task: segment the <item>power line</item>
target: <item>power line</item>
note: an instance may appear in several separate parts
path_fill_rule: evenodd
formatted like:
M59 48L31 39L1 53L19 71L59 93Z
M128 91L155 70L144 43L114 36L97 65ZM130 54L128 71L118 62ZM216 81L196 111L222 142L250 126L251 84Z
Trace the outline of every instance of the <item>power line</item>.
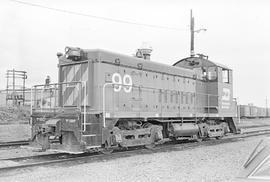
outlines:
M71 14L81 16L107 21L115 22L119 23L135 25L140 26L150 27L153 28L166 29L180 31L185 31L189 29L183 29L172 27L163 26L159 25L147 24L137 22L133 22L124 20L116 19L105 17L104 17L93 15L83 13L79 13L74 11L72 11L56 8L46 6L38 4L31 3L17 0L8 0L10 1L21 4L30 6L35 7L46 9L63 13Z

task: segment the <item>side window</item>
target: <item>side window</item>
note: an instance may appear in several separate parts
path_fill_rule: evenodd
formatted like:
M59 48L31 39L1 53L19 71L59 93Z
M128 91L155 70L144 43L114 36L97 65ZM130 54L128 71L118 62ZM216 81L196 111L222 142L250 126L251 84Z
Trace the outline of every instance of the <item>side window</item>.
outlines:
M205 80L206 80L207 75L206 68L202 67L202 79Z
M216 67L209 67L208 70L207 77L209 81L216 81L217 77Z
M222 82L225 83L229 83L229 70L225 69L222 69Z

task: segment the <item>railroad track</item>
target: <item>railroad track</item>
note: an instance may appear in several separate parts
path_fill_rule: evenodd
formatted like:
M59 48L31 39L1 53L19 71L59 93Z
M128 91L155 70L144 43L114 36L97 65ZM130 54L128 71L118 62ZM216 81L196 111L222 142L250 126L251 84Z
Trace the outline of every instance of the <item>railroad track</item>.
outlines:
M15 141L5 142L1 142L0 144L0 148L7 147L14 147L26 145L29 145L29 140L21 140L19 141Z
M241 131L241 134L250 133L262 132L270 130L270 126L268 125L262 125L260 126L256 126L244 127L240 127ZM0 148L9 147L17 147L27 145L29 145L29 140L21 140L19 141L2 142L0 142ZM53 143L57 143L57 141L53 141Z
M179 151L188 150L202 146L209 146L228 143L232 142L236 142L244 138L257 136L264 135L270 135L270 130L261 132L254 133L256 132L247 133L240 135L235 135L227 136L219 140L214 139L210 139L202 142L188 142L184 143L183 141L171 142L167 142L161 145L158 145L154 148L150 150L142 147L137 147L126 150L118 150L109 155L102 154L97 152L93 153L72 154L62 153L58 153L42 155L22 157L4 159L0 160L0 164L8 164L0 166L0 173L4 173L9 172L16 170L35 167L38 166L50 166L63 164L68 163L71 165L82 163L87 163L95 161L99 161L108 160L126 157L143 154L148 154L164 152L173 151Z
M4 142L0 142L0 148L11 147L17 147L27 145L31 144L30 143L30 141L28 140L22 140L18 141L14 141ZM52 143L56 143L58 142L57 140L53 140Z

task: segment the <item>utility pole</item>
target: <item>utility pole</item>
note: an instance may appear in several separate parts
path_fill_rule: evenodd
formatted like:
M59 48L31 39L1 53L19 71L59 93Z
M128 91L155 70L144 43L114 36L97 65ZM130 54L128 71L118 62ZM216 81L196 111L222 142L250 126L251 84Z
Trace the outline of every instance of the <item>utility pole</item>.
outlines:
M26 91L25 85L25 81L27 78L26 71L20 71L13 69L11 70L7 70L6 76L7 80L6 95L6 105L7 105L9 100L13 101L12 102L13 107L14 106L18 104L17 102L19 101L22 102L23 106L25 103L25 89ZM21 80L19 79L22 79L22 85L17 83ZM10 84L10 79L13 82L11 83Z
M201 31L205 31L208 29L203 28L195 30L195 22L192 12L192 10L190 10L190 32L191 36L190 45L190 56L193 57L195 56L194 47L194 33L199 33Z
M13 85L12 83L12 97L15 98L11 101L13 101L13 107L16 103L15 96L16 96L15 91L15 71L13 68L12 73L13 83L12 81Z
M190 44L191 42L190 49L190 56L193 57L195 56L194 49L194 18L192 12L192 10L190 10L190 30L191 36L191 40Z
M267 95L266 98L266 116L268 116L268 104Z
M239 125L241 121L240 118L240 111L241 113L240 108L240 100L238 96L237 99L237 105L236 103L237 111L238 121Z

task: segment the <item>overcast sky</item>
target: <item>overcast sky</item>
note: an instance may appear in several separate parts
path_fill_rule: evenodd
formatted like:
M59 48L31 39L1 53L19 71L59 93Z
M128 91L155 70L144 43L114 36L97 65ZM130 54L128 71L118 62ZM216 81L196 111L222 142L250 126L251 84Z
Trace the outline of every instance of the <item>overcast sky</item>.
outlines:
M57 82L57 61L56 52L63 52L66 45L90 49L99 48L129 55L133 54L137 48L141 46L142 42L148 42L153 48L152 61L160 62L170 65L183 58L189 56L190 42L189 24L190 8L195 16L195 29L205 28L208 30L195 35L195 52L208 55L210 60L226 65L234 70L234 97L239 97L241 104L253 103L259 106L265 106L266 95L270 99L270 88L269 84L270 72L270 60L268 54L270 50L270 1L264 0L237 0L210 1L172 0L116 0L112 1L96 0L57 1L53 0L22 0L22 1L65 10L102 17L146 24L178 28L179 30L155 28L109 21L65 13L37 7L30 6L7 0L1 0L0 5L0 58L1 62L0 71L0 89L5 89L6 85L5 73L7 69L13 69L24 70L28 72L27 86L43 83L46 75L50 75L53 82Z

